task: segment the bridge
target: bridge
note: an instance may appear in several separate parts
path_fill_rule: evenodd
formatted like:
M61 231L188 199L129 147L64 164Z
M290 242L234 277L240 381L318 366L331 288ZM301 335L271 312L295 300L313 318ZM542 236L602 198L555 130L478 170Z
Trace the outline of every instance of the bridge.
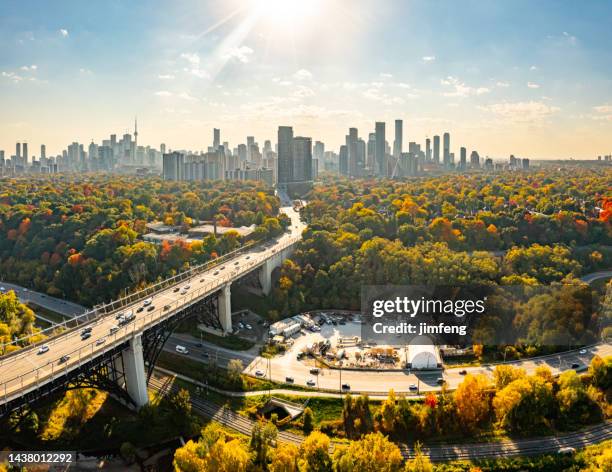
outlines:
M139 408L148 403L147 385L158 357L168 337L181 322L190 317L197 317L200 328L223 335L232 331L231 306L231 284L244 276L256 272L261 291L266 294L271 291L271 274L293 250L305 226L291 206L280 209L291 219L290 231L273 241L244 248L155 284L143 290L103 305L65 322L65 329L38 343L0 357L0 417L35 403L49 395L73 388L91 387L106 390L128 405ZM131 321L121 322L119 315L134 315ZM17 340L10 344L18 344L24 340ZM4 345L3 353L11 346Z

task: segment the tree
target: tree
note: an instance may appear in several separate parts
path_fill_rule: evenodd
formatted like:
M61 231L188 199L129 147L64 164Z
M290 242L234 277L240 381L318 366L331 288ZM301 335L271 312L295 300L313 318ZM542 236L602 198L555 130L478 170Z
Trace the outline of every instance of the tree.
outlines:
M386 433L391 434L395 429L396 422L398 418L395 395L393 389L391 389L387 398L383 403L381 407L381 416L382 428Z
M605 391L612 387L612 356L608 356L603 359L596 354L592 359L589 367L588 372L592 379L593 385Z
M242 373L244 369L243 362L239 359L231 359L228 363L227 367L228 377L230 381L234 387L242 387Z
M500 390L515 380L524 377L526 374L524 369L515 367L511 365L501 364L496 366L493 372L493 376L496 390Z
M302 428L305 435L309 435L312 432L313 428L313 414L312 410L308 407L306 407L303 412L303 415L302 420L303 424Z
M120 452L122 457L128 465L134 462L136 455L136 448L129 442L123 442L120 448Z
M334 454L334 468L335 472L351 472L355 471L374 472L397 472L401 471L403 459L399 448L379 432L369 434L357 441L351 441L348 447L337 448Z
M295 445L283 443L277 446L274 452L273 458L268 468L270 472L298 472L298 464L299 450Z
M481 422L487 418L490 412L490 397L489 393L490 387L490 380L483 374L468 374L460 384L454 394L454 398L457 409L457 414L460 425L469 430L475 429Z
M405 472L433 472L433 466L429 458L426 454L422 452L421 445L418 441L414 447L414 457L406 462L405 468Z
M300 456L298 462L300 472L331 472L332 468L332 459L329 453L330 442L329 437L322 433L315 431L308 436L303 443L300 449Z
M262 421L258 421L253 427L251 434L250 447L255 456L254 462L265 467L267 464L269 457L269 450L271 446L276 440L278 433L276 426L272 423L265 423Z

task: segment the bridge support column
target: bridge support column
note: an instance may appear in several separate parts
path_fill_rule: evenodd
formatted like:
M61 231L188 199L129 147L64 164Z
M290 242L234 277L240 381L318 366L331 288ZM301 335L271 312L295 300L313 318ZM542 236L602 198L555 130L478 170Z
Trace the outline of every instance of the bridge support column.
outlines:
M130 339L129 348L122 353L125 379L127 392L136 405L138 409L149 402L147 387L147 378L144 361L141 335L137 335Z
M274 269L274 265L271 259L267 259L264 263L259 270L259 281L262 288L262 293L269 296L272 286L272 272Z
M221 289L218 298L218 304L219 320L223 329L224 333L230 333L232 330L231 307L231 297L230 284L228 283Z

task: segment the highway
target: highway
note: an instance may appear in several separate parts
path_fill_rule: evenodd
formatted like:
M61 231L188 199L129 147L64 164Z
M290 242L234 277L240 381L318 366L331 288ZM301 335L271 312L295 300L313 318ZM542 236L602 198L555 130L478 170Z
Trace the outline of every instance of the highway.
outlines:
M575 432L554 436L484 443L444 444L426 443L423 447L423 451L435 462L455 460L472 460L501 457L534 455L556 453L563 447L583 448L612 438L612 422L605 422ZM192 394L191 398L192 408L194 412L206 418L212 419L243 434L250 436L255 422L227 408L204 398ZM151 379L150 388L165 394L172 392L176 392L177 388L174 384L174 379L170 376L155 374ZM300 446L305 437L294 433L279 430L277 439L281 442L289 443ZM413 449L405 444L399 444L400 449L405 459L413 456ZM332 450L340 444L332 440L331 448Z
M143 300L138 300L122 308L119 313L131 311L136 315L135 321L126 324L110 335L110 330L116 326L116 312L100 316L46 342L49 350L44 353L37 354L38 346L25 348L11 355L0 357L0 404L26 391L35 389L39 385L59 374L77 367L86 359L100 354L114 346L125 342L135 333L139 332L171 316L185 307L214 292L258 267L266 260L281 250L295 243L299 238L304 227L293 207L283 207L282 211L288 215L292 222L289 231L266 245L250 248L219 264L206 269L189 279L184 279L179 284L171 285L151 295L151 304L143 308ZM85 341L81 341L81 328L92 327L92 336ZM67 361L61 362L62 356L70 356Z
M4 288L4 292L13 290L21 302L26 303L32 303L50 311L58 313L65 316L72 317L84 313L88 309L85 307L75 303L50 296L39 292L33 291L27 288L11 283L0 281L0 289Z

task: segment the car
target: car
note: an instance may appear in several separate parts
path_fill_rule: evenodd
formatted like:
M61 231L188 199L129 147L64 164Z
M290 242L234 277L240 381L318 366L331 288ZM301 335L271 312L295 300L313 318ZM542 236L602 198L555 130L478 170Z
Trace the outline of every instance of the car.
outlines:
M70 355L63 355L59 360L59 364L61 364L65 363L70 359Z
M189 353L188 349L185 347L181 345L176 345L175 350L176 352L184 355L188 355Z
M118 313L115 317L116 320L119 320L123 318L124 316L124 314L122 313Z
M144 299L143 306L147 306L152 304L152 298L147 298L145 301Z
M248 330L252 330L253 329L251 325L249 324L245 324L245 328Z
M211 357L210 356L208 352L202 352L202 357L207 358Z
M44 344L38 350L38 355L43 354L49 351L49 349L50 349L48 345Z
M265 375L263 371L259 370L258 369L255 373L256 376L259 377L263 377Z
M463 370L459 371L459 374L462 375L466 375L467 373L466 369L461 369Z
M175 287L173 290L174 293L178 292L180 289L179 287Z
M27 288L23 288L23 292L28 292L28 289Z
M155 306L154 305L150 305L147 309L148 312L150 312L154 310L155 308Z
M171 308L170 305L165 305L163 308L164 311L167 311Z
M221 266L219 270L224 270L225 268L225 266Z
M346 325L346 321L342 320L338 322L340 323L338 324L342 325Z
M341 385L342 390L347 391L345 390L350 390L350 385L346 383L344 383L343 385L342 383L342 387Z
M415 384L410 384L409 386L409 390L412 391L416 391L418 390L418 386Z
M141 313L144 309L144 307L142 306L140 307L138 307L136 311L137 313Z
M442 377L438 377L436 381L437 384L440 385L444 384L446 382L444 378Z
M578 352L582 355L587 354L587 349L582 349Z
M313 379L308 379L306 383L307 386L311 386L311 387L316 385L316 381Z
M5 292L6 290L6 288L4 287L0 287L0 292Z
M106 342L106 338L105 337L101 337L103 338L99 338L96 342L96 345L100 345L105 343Z
M567 455L572 454L576 452L576 450L574 447L568 446L564 446L566 447L562 447L558 450L558 454L565 455Z
M320 372L318 368L313 368L311 369L310 370L310 374L315 375L319 375Z
M115 325L114 325L110 328L109 332L111 335L118 331L119 329L119 327Z
M240 264L239 263L239 261L237 261L233 264L236 265Z
M192 287L189 285L190 284L186 285L183 287L183 290L188 290Z
M133 312L131 310L123 315L122 322L124 323L128 323L134 320L135 318L135 316ZM120 322L121 324L121 319Z
M213 275L218 275L219 273L218 269L217 271L215 271Z
M578 363L572 363L571 366L572 369L576 369L580 368L580 364Z
M86 327L84 328L83 328L81 332L81 336L82 336L88 333L91 333L92 329L92 327Z
M205 280L206 279L202 278L198 281L201 283L205 282Z
M246 259L250 259L250 256L246 256Z
M294 383L294 378L290 376L287 376L285 379L286 383Z
M186 289L182 289L180 293L181 295L185 295L187 292L187 290Z
M92 335L92 333L90 332L86 332L82 334L81 335L81 340L83 341L89 339Z
M239 321L238 326L240 329L244 329L245 327L245 326L241 321L240 323Z

